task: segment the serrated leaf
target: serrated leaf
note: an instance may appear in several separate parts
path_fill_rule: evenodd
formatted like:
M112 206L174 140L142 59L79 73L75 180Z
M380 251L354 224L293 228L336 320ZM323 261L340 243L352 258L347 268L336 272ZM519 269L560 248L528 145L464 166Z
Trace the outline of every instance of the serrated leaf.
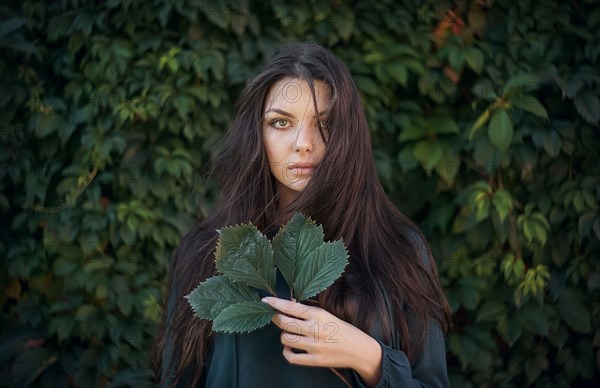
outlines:
M517 318L523 327L535 333L545 336L547 336L549 331L549 325L548 318L544 314L542 309L538 306L528 306L519 310Z
M473 93L478 97L490 101L496 99L498 96L495 90L494 86L491 81L487 79L483 79L475 83L472 89Z
M503 319L499 322L497 327L499 332L506 343L511 347L513 346L515 342L519 339L522 333L522 329L519 322L513 317L508 317L505 319Z
M521 73L514 76L509 79L505 85L503 89L503 95L510 93L519 92L523 90L531 90L536 88L539 84L541 80L539 76L532 74Z
M228 307L239 302L250 301L260 301L259 295L247 285L234 282L225 276L214 276L201 283L189 294L185 296L192 307L195 314L201 318L213 320L223 311Z
M213 330L217 332L241 333L248 332L258 329L267 325L271 320L275 314L275 310L265 303L258 301L247 301L236 303L224 309L213 321Z
M342 240L338 240L333 242L324 243L316 249L312 251L310 255L303 260L299 269L294 286L294 295L297 301L301 301L314 296L331 285L342 273L348 262L348 254Z
M511 142L513 134L513 124L508 114L505 110L499 109L494 112L488 127L488 135L491 142L495 147L503 152L507 150Z
M276 265L289 285L294 288L296 276L303 258L308 256L323 243L324 234L321 226L317 226L315 222L299 213L296 213L292 218L277 234L273 239L272 243L274 254L274 261Z
M549 119L548 114L545 108L538 99L530 95L524 95L513 101L513 105L523 110L545 119Z
M590 311L583 302L585 301L585 295L578 290L570 288L572 289L566 289L557 297L556 307L560 315L572 330L579 333L589 333L591 329L591 320Z
M495 321L501 318L506 316L506 312L507 310L505 304L495 300L490 300L485 302L484 302L478 310L477 317L477 322L482 321Z
M253 287L265 290L275 294L275 288L276 270L274 265L272 248L268 239L252 224L245 224L220 229L219 238L215 255L216 266L219 271L235 282L241 282Z
M588 122L592 124L597 124L600 120L600 101L596 95L590 90L586 89L577 95L573 100L576 108L580 115Z
M596 219L596 215L594 211L589 211L582 214L579 219L578 224L578 233L580 237L586 237L591 233L594 221Z

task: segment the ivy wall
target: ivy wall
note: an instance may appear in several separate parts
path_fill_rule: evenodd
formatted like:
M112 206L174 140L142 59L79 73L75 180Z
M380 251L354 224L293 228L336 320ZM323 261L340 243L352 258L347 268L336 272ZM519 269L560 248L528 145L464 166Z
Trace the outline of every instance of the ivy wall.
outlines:
M288 41L315 41L329 48L348 65L362 94L373 138L379 175L394 203L421 226L431 243L453 314L453 325L446 339L450 377L454 387L589 386L600 380L600 100L600 8L597 1L366 1L206 1L192 0L60 1L6 0L0 7L0 256L1 264L0 386L91 386L156 385L148 360L149 347L157 324L168 264L174 247L199 213L211 211L214 185L202 174L231 122L234 104L244 84L255 76L276 47Z

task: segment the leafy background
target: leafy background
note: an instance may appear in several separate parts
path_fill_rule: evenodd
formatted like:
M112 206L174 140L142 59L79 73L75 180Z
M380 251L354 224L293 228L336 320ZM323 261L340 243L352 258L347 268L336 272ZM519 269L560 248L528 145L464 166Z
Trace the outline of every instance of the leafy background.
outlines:
M254 76L279 44L299 40L316 41L329 48L348 65L361 92L369 119L379 175L394 203L422 227L432 246L452 309L454 322L446 342L452 386L587 386L600 379L600 261L599 172L600 8L597 1L404 1L257 1L59 1L7 0L0 7L0 104L1 320L0 385L153 386L156 381L146 359L160 313L159 306L171 253L197 212L210 212L215 186L201 174L232 119L233 105L244 84Z

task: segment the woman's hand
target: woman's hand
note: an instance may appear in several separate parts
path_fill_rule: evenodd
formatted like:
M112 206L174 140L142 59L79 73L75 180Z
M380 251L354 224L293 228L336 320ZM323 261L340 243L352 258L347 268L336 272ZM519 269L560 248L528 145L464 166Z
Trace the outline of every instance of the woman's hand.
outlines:
M361 377L364 383L370 386L376 385L380 380L382 351L378 342L373 338L356 327L336 317L322 308L304 305L293 301L272 297L266 297L261 300L280 312L272 320L278 327L282 329L281 342L284 346L283 355L292 364L308 366L350 368L354 369ZM307 353L293 353L292 348L301 350Z

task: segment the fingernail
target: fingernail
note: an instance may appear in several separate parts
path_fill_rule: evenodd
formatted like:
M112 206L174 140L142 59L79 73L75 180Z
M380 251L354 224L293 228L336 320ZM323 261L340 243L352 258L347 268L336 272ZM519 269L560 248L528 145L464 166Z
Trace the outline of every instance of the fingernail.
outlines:
M268 303L269 299L268 297L264 297L260 300L263 302Z

